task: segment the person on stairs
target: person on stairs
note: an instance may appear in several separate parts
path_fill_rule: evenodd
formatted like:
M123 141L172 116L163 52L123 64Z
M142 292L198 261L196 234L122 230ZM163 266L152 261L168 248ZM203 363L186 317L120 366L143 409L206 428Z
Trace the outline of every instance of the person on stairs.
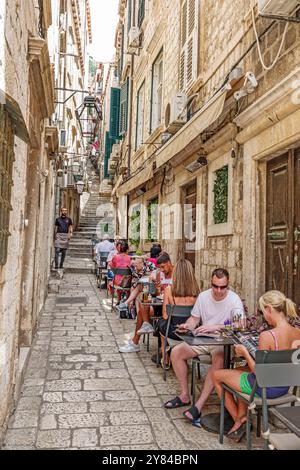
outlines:
M61 216L55 220L55 225L54 236L55 258L55 269L61 268L62 270L70 239L73 235L73 224L72 219L67 216L67 210L64 206L61 209ZM59 263L59 255L61 255L60 264Z

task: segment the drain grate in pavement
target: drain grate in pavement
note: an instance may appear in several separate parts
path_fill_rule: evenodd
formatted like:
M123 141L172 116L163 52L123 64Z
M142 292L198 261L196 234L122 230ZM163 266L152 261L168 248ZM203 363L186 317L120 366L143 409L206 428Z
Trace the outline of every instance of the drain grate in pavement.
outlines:
M87 300L87 298L85 297L57 297L56 302L58 304L86 304Z

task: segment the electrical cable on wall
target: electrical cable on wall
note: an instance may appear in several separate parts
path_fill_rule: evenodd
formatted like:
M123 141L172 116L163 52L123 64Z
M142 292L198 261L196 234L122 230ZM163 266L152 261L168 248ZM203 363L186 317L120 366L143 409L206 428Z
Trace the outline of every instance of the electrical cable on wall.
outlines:
M272 64L268 66L264 63L260 46L259 39L256 26L254 8L252 8L252 13L253 27L256 39L259 57L262 67L266 70L272 70L276 64L282 51L285 39L289 24L287 22L286 24L283 35L281 43L277 54Z

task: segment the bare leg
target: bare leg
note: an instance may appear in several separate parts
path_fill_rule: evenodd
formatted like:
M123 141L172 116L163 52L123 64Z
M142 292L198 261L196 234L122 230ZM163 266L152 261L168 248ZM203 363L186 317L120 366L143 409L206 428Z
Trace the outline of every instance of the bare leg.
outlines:
M185 343L183 343L173 348L171 356L171 360L174 372L179 382L181 391L179 397L184 403L189 403L190 399L188 384L188 369L187 360L191 358L198 356L192 349L192 348Z
M141 305L141 303L138 312L136 325L135 332L134 336L132 340L135 344L138 344L140 339L140 335L137 334L137 332L141 327L144 322L149 322L150 317L150 313L149 312L150 308L147 306Z
M200 413L206 401L210 395L213 391L215 386L214 383L213 378L215 371L222 368L224 360L223 354L223 350L215 350L212 354L212 365L209 369L207 374L205 380L201 394L198 400L195 405ZM189 419L193 419L192 415L189 413L186 414Z
M242 373L250 370L243 367L243 369L230 370L224 369L215 371L213 377L216 391L219 397L221 397L221 383L224 383L229 386L241 392L240 383L240 377ZM238 399L237 404L232 394L228 392L225 392L225 406L235 422L234 426L232 428L229 432L233 432L240 428L240 427L246 420L246 416L247 404Z

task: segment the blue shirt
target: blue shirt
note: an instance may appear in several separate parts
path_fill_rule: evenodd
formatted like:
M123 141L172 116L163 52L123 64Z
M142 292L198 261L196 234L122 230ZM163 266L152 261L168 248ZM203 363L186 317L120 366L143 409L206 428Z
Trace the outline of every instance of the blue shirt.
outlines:
M55 224L58 228L57 231L57 233L68 233L69 231L69 227L73 225L72 221L69 217L65 217L65 218L60 217L56 219Z

